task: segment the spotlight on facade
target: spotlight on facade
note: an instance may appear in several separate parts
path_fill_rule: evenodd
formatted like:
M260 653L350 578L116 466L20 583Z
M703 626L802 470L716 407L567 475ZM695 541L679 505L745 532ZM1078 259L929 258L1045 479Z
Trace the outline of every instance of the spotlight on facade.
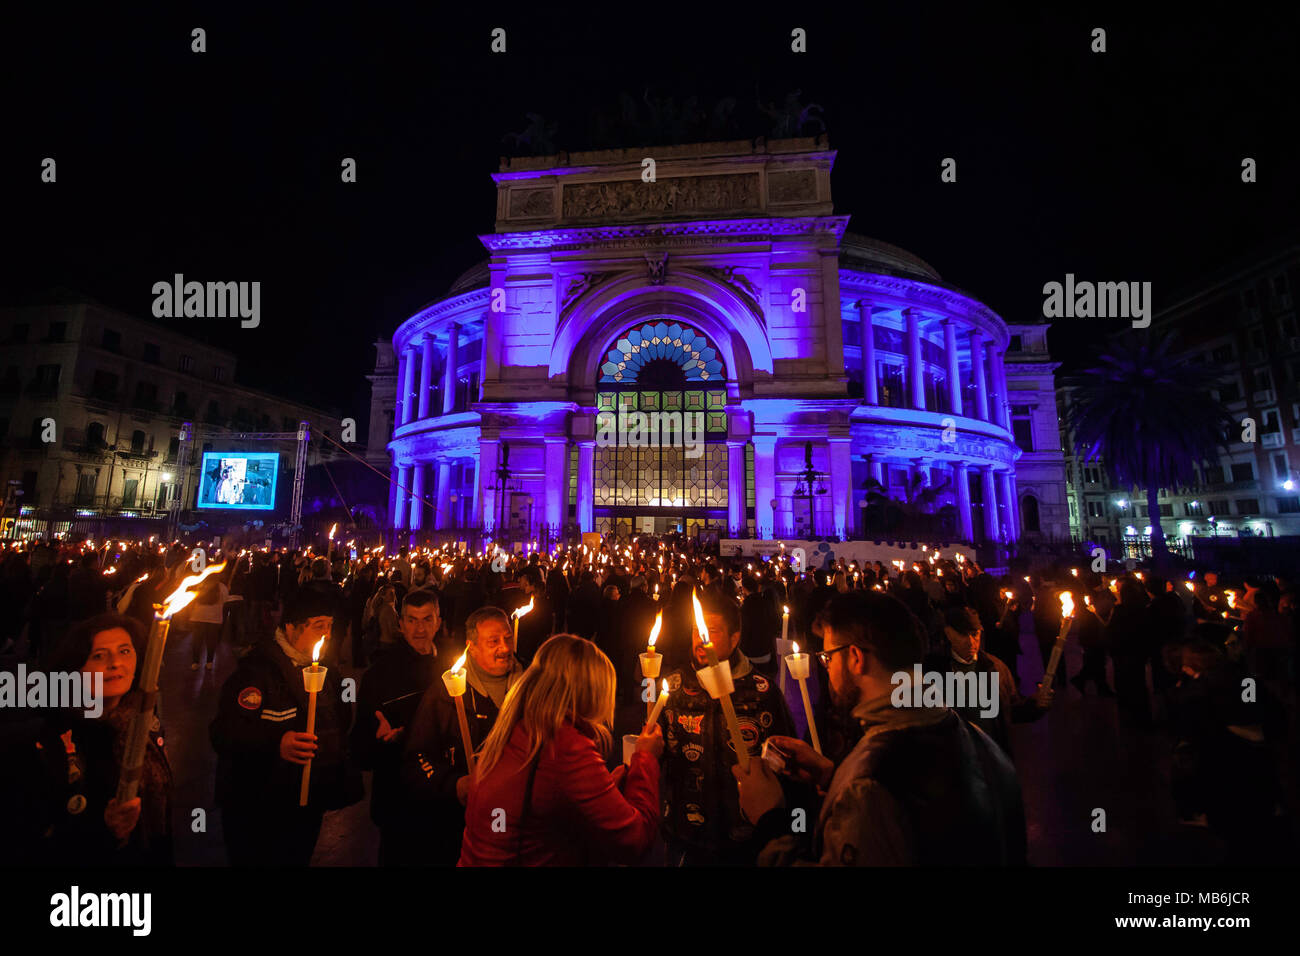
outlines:
M1136 529L1133 525L1128 525L1125 529L1125 534L1132 536L1137 534Z
M161 476L162 481L167 482L171 482L173 479L173 475L170 473L163 473Z
M1292 491L1295 487L1295 482L1291 479L1286 479L1282 484L1283 488L1288 491Z
M1149 536L1152 531L1152 526L1148 525L1149 526L1145 526L1143 533L1144 535Z
M1121 498L1117 499L1115 503L1121 508L1126 507L1128 503L1126 499Z

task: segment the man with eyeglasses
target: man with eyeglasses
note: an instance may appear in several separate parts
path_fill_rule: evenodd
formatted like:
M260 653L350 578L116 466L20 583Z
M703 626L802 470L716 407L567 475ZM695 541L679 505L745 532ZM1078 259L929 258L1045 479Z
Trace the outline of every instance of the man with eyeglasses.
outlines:
M1015 865L1025 863L1025 822L1019 784L1010 761L988 736L947 707L895 706L892 699L899 672L910 674L923 658L927 640L915 616L896 598L870 591L841 594L832 600L824 616L822 660L826 663L833 703L850 711L863 734L838 766L795 738L773 737L771 742L787 753L785 773L824 792L814 833L804 834L797 825L801 818L811 818L815 808L788 805L779 780L762 760L751 762L748 774L735 767L741 810L755 824L754 847L760 865Z
M359 769L373 771L371 818L380 829L379 864L395 866L407 861L406 851L415 844L408 836L422 807L407 805L400 783L400 770L405 736L423 695L435 677L436 648L435 639L441 628L440 600L431 588L417 588L407 593L397 627L403 639L381 651L359 682L357 719L351 735L352 754Z

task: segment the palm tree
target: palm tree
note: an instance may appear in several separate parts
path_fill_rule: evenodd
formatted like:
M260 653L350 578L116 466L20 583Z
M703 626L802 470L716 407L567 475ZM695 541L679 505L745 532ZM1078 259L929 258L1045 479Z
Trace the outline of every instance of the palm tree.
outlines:
M1159 519L1158 489L1186 488L1196 481L1194 466L1217 458L1230 425L1230 414L1212 392L1222 374L1206 364L1194 365L1176 353L1176 335L1157 336L1129 331L1106 342L1096 365L1062 382L1072 390L1068 426L1074 446L1085 463L1101 457L1103 469L1118 487L1146 489L1153 561L1157 568L1168 567L1169 553Z

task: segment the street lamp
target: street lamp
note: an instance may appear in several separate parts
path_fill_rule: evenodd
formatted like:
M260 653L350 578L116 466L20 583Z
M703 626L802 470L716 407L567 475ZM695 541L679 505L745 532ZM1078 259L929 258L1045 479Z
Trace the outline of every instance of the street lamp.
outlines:
M822 474L814 469L812 465L812 443L808 441L805 445L805 467L802 471L797 473L798 480L792 498L807 498L809 503L810 530L813 538L817 538L816 521L816 512L814 496L827 494L827 489L822 478Z

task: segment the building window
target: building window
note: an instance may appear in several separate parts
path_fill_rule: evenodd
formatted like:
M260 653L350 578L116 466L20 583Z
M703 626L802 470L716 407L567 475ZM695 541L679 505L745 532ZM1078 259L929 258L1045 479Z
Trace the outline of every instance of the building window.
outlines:
M213 376L215 381L220 382L225 382L225 368L217 365L213 370Z
M1196 517L1200 515L1200 505L1196 502L1186 502L1184 506L1185 515L1189 517Z
M903 365L894 363L881 363L881 377L879 383L879 401L882 406L901 408L906 406Z
M192 356L183 354L180 358L180 370L183 372L192 373L194 368L194 360Z
M155 343L145 343L143 349L143 361L153 364L161 364L160 347Z
M172 436L169 441L167 456L167 462L175 462L178 458L180 441L178 436Z
M1234 482L1244 482L1253 481L1255 476L1253 466L1250 462L1244 462L1231 464L1231 480Z
M1158 505L1160 516L1165 517L1173 517L1173 505L1170 503L1162 503Z
M1030 414L1030 406L1017 405L1012 408L1013 413L1012 422L1014 439L1018 447L1025 452L1034 452L1032 421Z
M1277 498L1277 511L1280 513L1300 513L1300 496L1282 496Z
M92 385L92 397L102 400L113 401L117 399L118 376L112 373L97 369L93 374Z
M53 343L62 342L66 339L67 322L50 322L47 341Z
M1105 511L1104 502L1100 501L1092 500L1087 502L1088 517L1093 518L1105 518Z
M1260 368L1253 371L1252 376L1252 388L1255 390L1264 390L1272 388L1271 374L1267 368Z
M1271 459L1273 464L1274 476L1276 478L1285 480L1289 475L1289 461L1286 452L1278 452L1273 455Z
M1245 516L1255 515L1260 511L1258 499L1252 498L1236 499L1237 511L1238 515Z
M51 394L57 391L61 373L61 366L57 364L37 366L35 378L33 384L34 390L39 394Z
M1035 495L1025 495L1021 500L1022 529L1026 533L1038 533L1040 529L1039 503Z
M1085 466L1083 469L1084 479L1087 484L1095 484L1100 482L1100 473L1099 468L1091 466Z
M131 444L131 454L140 455L144 453L146 437L145 432L141 430L135 430L132 435Z
M1224 499L1215 499L1208 502L1208 508L1210 516L1226 516L1231 514L1228 501Z
M1214 362L1220 364L1225 364L1232 361L1234 352L1232 344L1227 344L1214 349L1212 356Z
M577 488L579 464L579 447L576 443L569 446L568 463L567 467L568 471L568 506L572 509L576 507L577 499Z
M121 346L121 336L119 332L111 329L105 328L102 333L101 342L101 347L106 350L113 352L120 352Z

